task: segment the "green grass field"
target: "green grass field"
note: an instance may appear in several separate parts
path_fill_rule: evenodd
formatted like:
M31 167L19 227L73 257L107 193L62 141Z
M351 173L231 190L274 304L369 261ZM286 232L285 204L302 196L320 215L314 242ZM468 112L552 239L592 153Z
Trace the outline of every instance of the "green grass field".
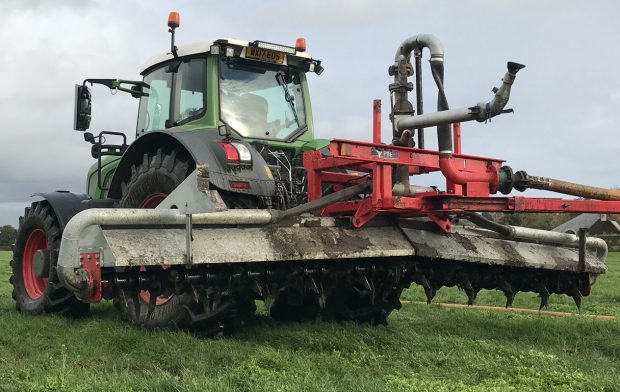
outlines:
M278 323L267 317L263 309L253 322L231 337L214 340L199 340L185 333L152 332L125 325L109 302L93 306L91 316L84 320L72 320L59 317L31 317L15 312L8 282L10 252L0 252L0 390L73 391L332 391L342 390L365 391L620 391L620 258L620 254L612 254L607 262L611 271L597 282L590 297L585 298L582 313L616 316L616 320L608 321L579 317L563 318L469 309L448 309L418 304L423 298L422 290L416 286L405 293L404 298L413 301L391 316L389 327L370 327L351 324L315 323ZM436 301L464 303L464 294L455 289L442 289ZM550 310L575 312L572 299L552 296ZM536 295L520 293L515 300L515 307L538 308ZM482 292L478 304L502 305L504 300L500 292Z

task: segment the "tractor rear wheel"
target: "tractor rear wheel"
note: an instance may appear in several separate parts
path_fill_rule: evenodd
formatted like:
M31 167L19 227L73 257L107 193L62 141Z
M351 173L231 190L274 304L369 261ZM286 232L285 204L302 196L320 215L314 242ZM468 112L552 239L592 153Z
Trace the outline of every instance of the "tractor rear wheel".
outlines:
M189 157L182 156L177 149L166 153L160 148L156 153L144 154L142 161L133 165L131 169L131 175L122 182L122 197L120 203L121 208L154 208L164 200L189 174L192 169ZM134 324L153 329L174 329L188 327L187 308L191 306L194 301L188 293L167 295L156 297L155 308L149 311L150 294L146 291L119 289L119 294L115 299L115 304L125 319Z
M12 296L15 301L17 310L30 314L56 313L79 317L89 312L89 304L80 301L59 282L56 271L56 265L61 236L61 229L55 214L52 209L46 201L32 203L31 207L25 209L25 215L21 217L13 254L11 262L12 274L9 281L13 286Z

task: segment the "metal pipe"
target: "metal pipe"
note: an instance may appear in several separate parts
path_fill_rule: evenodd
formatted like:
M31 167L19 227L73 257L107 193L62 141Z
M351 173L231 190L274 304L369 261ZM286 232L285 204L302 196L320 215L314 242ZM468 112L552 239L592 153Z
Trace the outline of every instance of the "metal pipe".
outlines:
M398 129L409 129L419 127L430 127L444 125L449 125L456 122L464 122L472 119L472 108L461 108L459 109L453 109L447 110L415 116L404 116L399 118L397 124Z
M186 233L186 263L190 265L193 261L192 247L193 235L193 223L192 214L186 214L186 229L185 227Z
M186 225L186 216L181 214L177 210L135 209L102 209L96 208L83 211L75 215L67 224L63 232L59 254L57 268L60 281L63 285L79 290L84 289L84 274L77 271L80 267L79 242L81 233L90 226L94 225L111 226L164 225ZM270 223L273 217L271 212L267 210L238 209L219 212L193 214L193 223L200 225L258 225Z
M464 215L468 220L481 227L495 232L509 239L520 240L556 245L561 245L579 249L580 241L579 236L566 233L553 232L549 231L501 224L487 219L477 213L471 213ZM598 258L605 259L608 251L608 247L604 240L594 237L587 237L585 241L587 247L593 248L597 253Z
M454 153L459 154L461 154L462 150L461 128L461 126L460 122L458 122L453 124L453 141Z
M436 189L431 187L412 185L407 186L402 183L396 183L393 187L392 192L393 196L411 196L420 193L436 192Z
M415 75L416 83L415 87L416 93L416 115L422 115L424 110L423 107L423 94L422 71L421 59L422 57L422 50L414 50L415 66ZM420 127L417 130L418 145L416 146L421 149L425 148L424 132L424 128Z
M381 100L376 98L373 102L373 143L377 144L381 144Z
M413 114L413 105L409 102L408 93L414 87L407 81L410 74L410 63L411 53L415 50L421 52L424 48L428 48L431 54L430 64L439 63L443 63L444 53L443 46L440 40L435 36L428 34L421 34L406 39L399 47L395 56L395 63L390 69L390 75L394 75L394 83L390 85L390 89L394 94L394 102L392 110L392 116L393 124L396 124L396 116L409 116ZM393 140L400 140L400 133L405 129L398 129L393 126L395 134L393 136Z
M439 162L441 173L450 181L459 185L464 185L469 182L482 182L492 184L497 184L499 181L499 172L493 167L489 167L486 172L482 173L476 172L470 172L460 171L457 167L457 161L451 158L440 157Z
M502 87L493 89L495 94L492 100L486 103L479 103L467 108L452 109L433 113L416 116L400 116L395 127L400 130L422 127L427 127L475 120L479 122L484 122L500 114L505 112L503 109L509 100L510 92L518 71L526 66L512 62L508 62L507 65L508 70L502 79Z
M398 62L401 55L409 57L412 51L416 49L421 50L425 48L428 48L431 54L430 62L437 61L443 61L444 57L444 50L442 42L435 36L431 34L419 34L408 38L402 42L397 51L395 57L395 61Z
M76 291L82 293L89 289L89 278L86 272L80 268L79 240L82 232L87 228L94 225L107 226L148 226L177 225L182 226L188 224L187 217L173 209L102 209L95 208L82 211L74 216L67 224L63 232L58 259L57 270L60 281L63 285ZM371 185L370 180L333 193L311 202L283 211L256 209L234 209L218 212L201 213L191 215L191 225L264 225L294 216L319 209L338 201L349 199L367 190Z

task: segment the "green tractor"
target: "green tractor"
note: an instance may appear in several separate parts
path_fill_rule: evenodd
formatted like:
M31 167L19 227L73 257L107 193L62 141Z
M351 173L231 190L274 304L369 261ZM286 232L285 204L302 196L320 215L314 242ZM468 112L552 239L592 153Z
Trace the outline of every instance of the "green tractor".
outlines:
M499 289L506 295L508 307L519 290L539 293L543 307L552 293L571 295L578 304L598 275L605 272L606 245L601 240L503 226L474 212L488 210L488 206L440 211L418 201L463 192L463 199L506 190L506 182L532 179L509 172L496 161L480 160L484 172L496 173L501 187L475 179L443 194L436 189L409 185L409 175L442 170L446 159L462 160L458 151L448 157L440 128L440 153L411 148L414 129L457 122L414 114L406 94L414 87L405 80L414 71L409 61L412 50L431 49L431 64L438 61L438 43L423 35L403 46L390 73L397 76L390 88L395 100L392 106L395 145L315 140L307 74L321 74L323 66L306 51L304 39L298 39L294 47L259 41L220 39L176 47L173 34L179 25L178 14L172 13L168 23L172 37L171 51L152 58L142 67L143 80L89 79L76 86L75 129L83 132L96 162L88 172L87 194L56 192L38 194L43 200L32 203L21 219L12 262L13 297L18 310L30 314L59 313L79 316L88 312L89 304L111 299L127 321L147 328L186 329L207 337L231 331L256 310L255 300L263 300L272 317L283 320L351 320L362 323L386 324L388 315L400 306L400 293L413 282L422 285L430 301L441 286L458 286L464 290L471 304L481 289ZM123 132L89 133L91 98L89 82L127 93L140 100L135 141L129 145ZM488 119L503 112L518 65L511 64L495 100L478 111L458 112L458 121ZM418 163L404 162L419 153L425 170L412 169ZM411 119L427 119L425 123L400 126ZM446 106L438 113L453 114Z

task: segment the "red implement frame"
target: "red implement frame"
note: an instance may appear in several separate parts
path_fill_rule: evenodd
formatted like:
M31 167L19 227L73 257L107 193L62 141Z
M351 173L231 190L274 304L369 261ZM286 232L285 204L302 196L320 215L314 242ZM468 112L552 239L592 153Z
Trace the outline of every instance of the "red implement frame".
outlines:
M100 302L102 299L102 284L100 262L100 253L81 253L80 258L81 268L88 272L90 293L91 295L85 299L91 302Z
M454 124L454 139L455 153L452 159L440 158L438 151L380 144L380 102L374 101L373 143L334 139L329 146L330 155L325 157L318 151L306 151L303 156L303 163L308 175L308 202L321 198L324 183L332 184L335 190L367 181L372 181L372 191L368 197L356 200L341 201L328 206L321 211L323 216L342 215L353 215L352 224L359 228L379 214L397 214L404 217L427 216L447 232L451 231L449 215L467 212L555 212L578 213L620 213L620 201L574 200L555 198L491 197L497 190L499 178L496 173L504 161L499 159L465 155L461 153L461 134L460 124ZM434 191L405 196L394 196L392 174L396 166L408 166L409 176L440 171L446 176L446 191Z

